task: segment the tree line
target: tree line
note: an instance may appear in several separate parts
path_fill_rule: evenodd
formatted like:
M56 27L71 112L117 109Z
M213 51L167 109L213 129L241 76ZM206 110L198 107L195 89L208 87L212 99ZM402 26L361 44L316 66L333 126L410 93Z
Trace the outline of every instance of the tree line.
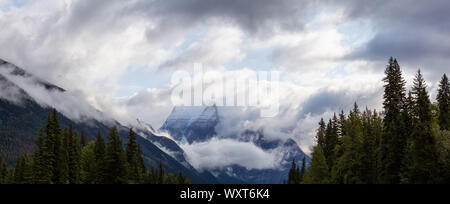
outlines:
M79 135L72 127L72 125L61 130L58 117L56 110L49 114L45 127L41 129L35 142L36 146L34 153L30 156L24 155L19 158L16 164L15 168L9 168L0 156L0 184L189 184L191 181L180 173L178 175L165 173L161 163L157 169L153 168L147 170L142 155L140 146L136 141L136 135L131 128L128 137L128 141L124 149L123 142L116 127L111 128L107 137L107 143L99 131L95 141L88 141L83 133Z
M396 59L391 58L385 71L383 112L379 113L375 110L366 109L361 112L356 102L353 109L346 115L343 111L326 122L322 119L319 123L316 137L317 145L313 147L311 163L305 173L290 173L287 183L294 184L429 184L450 183L450 114L449 110L450 94L450 86L447 76L444 74L440 82L437 97L437 104L432 104L428 95L426 83L420 70L416 74L412 90L407 93L405 80L403 78L401 69ZM300 172L294 161L290 172Z

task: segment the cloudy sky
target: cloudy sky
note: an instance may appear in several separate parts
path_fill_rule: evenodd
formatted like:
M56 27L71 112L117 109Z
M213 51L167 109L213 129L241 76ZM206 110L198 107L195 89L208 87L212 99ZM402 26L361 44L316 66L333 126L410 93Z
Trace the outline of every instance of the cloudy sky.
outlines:
M362 107L381 109L383 71L390 56L397 57L410 85L416 69L421 68L428 82L433 101L438 80L450 68L450 0L415 1L409 0L354 0L340 1L322 0L88 0L0 0L0 58L15 64L39 77L64 88L74 95L84 99L94 107L109 114L123 123L131 123L137 118L144 120L156 127L160 127L173 108L170 99L172 87L171 76L177 70L189 70L194 63L201 63L207 70L224 71L234 71L235 76L240 76L252 71L276 70L281 72L280 95L282 102L279 117L270 119L253 118L250 122L232 125L239 128L264 128L268 135L295 138L305 150L313 143L314 128L321 117L329 118L334 111L348 110L356 100Z

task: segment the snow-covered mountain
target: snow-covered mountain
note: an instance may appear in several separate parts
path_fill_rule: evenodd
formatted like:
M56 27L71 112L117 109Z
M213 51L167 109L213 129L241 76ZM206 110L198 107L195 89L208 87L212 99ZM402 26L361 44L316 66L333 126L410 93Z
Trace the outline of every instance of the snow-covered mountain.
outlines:
M215 128L219 121L218 114L218 108L215 106L205 106L203 107L175 107L163 125L160 130L168 131L174 139L183 143L189 143L206 141L210 139L215 135L216 135Z
M219 107L215 106L189 107L175 107L159 131L167 131L174 139L183 144L194 144L207 142L212 139L229 139L241 142L251 143L266 152L276 153L279 157L279 164L276 168L258 169L252 169L246 168L238 164L234 164L224 167L208 169L222 183L282 183L287 177L292 160L301 161L305 156L309 164L310 159L299 147L297 143L291 139L280 139L266 138L263 129L255 130L246 129L242 130L230 131L230 129L234 129L233 122L238 122L235 120L247 120L248 118L238 116L251 115L255 110L233 107ZM233 117L230 124L230 116Z

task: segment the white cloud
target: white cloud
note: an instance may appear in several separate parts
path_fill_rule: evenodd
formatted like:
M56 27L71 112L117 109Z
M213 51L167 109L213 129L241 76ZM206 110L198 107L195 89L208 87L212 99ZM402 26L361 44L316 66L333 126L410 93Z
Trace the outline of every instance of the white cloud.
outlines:
M0 65L0 76L4 76L7 82L1 81L0 87L5 88L0 95L0 97L15 103L21 104L27 95L40 105L43 107L54 108L67 117L73 119L71 120L88 122L92 119L103 122L107 124L112 124L114 121L106 115L96 110L81 98L75 96L69 92L63 92L59 90L46 88L37 78L11 74L14 68L10 66ZM8 81L13 84L7 84Z
M159 86L147 87L135 84L123 84L122 80L131 71L142 69L148 70L148 81L157 81L175 68L189 68L195 62L204 64L206 69L226 71L230 63L238 65L232 67L245 68L225 77L236 78L248 75L251 69L259 69L245 64L246 60L263 61L283 71L280 87L280 113L276 118L262 119L251 111L246 115L230 114L219 129L222 135L232 134L229 130L239 129L264 130L269 140L293 138L306 150L314 141L314 131L321 116L329 119L332 113L341 109L348 110L355 100L363 107L380 108L384 64L371 58L372 54L377 59L386 54L385 46L390 49L392 29L376 30L397 24L400 18L409 21L405 25L423 24L438 40L425 40L422 45L439 43L445 52L447 26L440 26L435 19L445 19L445 12L433 12L434 8L447 9L439 4L424 3L410 6L429 17L418 19L416 15L403 12L385 13L400 2L375 5L382 18L374 18L368 10L372 4L362 1L349 1L340 6L329 1L311 4L311 1L295 0L272 1L268 0L250 0L210 1L188 0L181 2L158 0L151 1L135 0L128 1L116 0L93 1L85 0L56 0L16 1L0 0L0 57L15 64L40 77L69 90L63 97L56 93L45 93L42 87L32 87L33 83L16 81L42 104L55 106L74 118L84 118L86 111L95 113L87 104L112 116L124 124L133 123L137 117L159 127L172 109L170 94L173 87L168 82ZM437 77L435 65L442 70L447 61L442 59L416 65L407 64L406 77L410 83L417 65L424 66L426 76ZM368 43L371 47L368 57L358 58L347 57ZM117 98L117 92L126 87L132 87L129 96ZM0 93L2 97L14 100L17 96L16 91ZM406 39L414 42L427 32L408 32L417 34ZM262 50L269 53L260 59L249 59ZM355 25L348 27L354 21L363 22L364 26ZM423 26L409 26L407 30L419 28ZM258 152L253 155L258 158L265 153ZM410 53L400 48L407 58ZM82 105L78 104L78 100L87 101ZM386 30L386 35L375 35ZM412 58L423 49L417 49ZM213 91L221 88L210 86ZM437 86L430 86L434 92ZM395 35L402 39L401 33ZM61 97L69 101L62 101Z
M212 140L202 143L184 144L180 146L186 151L188 161L197 169L212 169L223 168L232 165L239 165L247 168L248 169L269 169L278 168L281 162L279 152L275 151L269 152L263 150L252 143L248 142L241 142L229 139L223 139L213 138Z

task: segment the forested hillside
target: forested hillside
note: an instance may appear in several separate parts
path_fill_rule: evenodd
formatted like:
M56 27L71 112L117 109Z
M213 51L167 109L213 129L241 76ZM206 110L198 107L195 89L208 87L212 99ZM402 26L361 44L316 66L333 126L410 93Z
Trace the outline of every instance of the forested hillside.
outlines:
M129 130L128 141L124 149L124 145L116 127L111 128L108 134L106 142L99 130L95 140L89 140L83 132L77 133L71 125L62 129L55 109L53 113L48 115L46 126L40 129L39 134L35 142L37 147L34 151L32 155L24 155L20 157L16 163L15 168L8 168L5 162L0 158L0 184L185 184L190 183L189 179L180 174L166 174L161 163L157 169L152 167L150 171L147 170L142 153L141 147L136 141L137 138L132 129Z
M426 83L420 70L416 74L412 89L407 92L405 84L400 67L396 59L391 58L385 71L383 113L368 109L360 110L356 102L353 109L347 114L343 112L326 122L322 119L319 123L316 139L317 143L312 152L312 161L304 176L294 162L288 183L321 184L433 184L450 182L450 115L449 111L450 91L450 86L447 76L444 74L440 82L437 98L437 104L432 104L427 89Z

